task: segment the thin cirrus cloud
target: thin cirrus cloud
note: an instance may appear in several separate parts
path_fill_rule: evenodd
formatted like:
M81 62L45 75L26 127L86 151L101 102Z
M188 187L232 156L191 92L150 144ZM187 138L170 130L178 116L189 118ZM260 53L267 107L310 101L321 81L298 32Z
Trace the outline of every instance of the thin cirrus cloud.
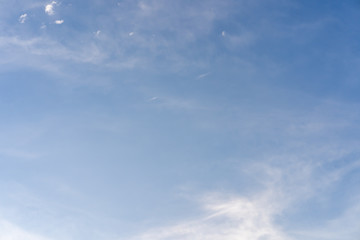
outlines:
M341 212L326 220L320 218L321 211L317 212L319 219L316 226L312 224L304 226L292 220L290 224L280 224L279 219L285 219L296 212L301 215L304 208L313 208L317 206L316 202L322 202L321 207L339 207L336 198L328 194L338 191L340 183L347 181L348 176L360 169L360 160L343 161L350 154L357 151L356 144L354 145L335 140L329 140L325 142L311 142L309 138L319 134L319 130L311 128L303 138L303 149L296 150L298 143L290 141L286 144L287 151L282 154L274 153L265 154L267 159L261 159L255 163L243 168L241 175L245 172L264 185L265 190L255 191L254 195L247 197L239 195L229 199L217 196L227 194L223 192L218 192L215 197L209 194L201 204L206 210L205 216L200 217L168 226L153 229L133 238L145 240L191 239L230 240L244 239L257 240L264 239L275 240L282 239L286 240L339 239L354 239L358 236L359 208L358 200L360 195L354 191L354 197ZM289 120L289 127L295 124L302 128L304 121L308 125L315 123L324 127L323 133L344 128L352 128L357 124L349 119L345 122L339 119L329 120L328 113L304 117L297 124L295 119ZM352 114L355 110L344 105L340 107L333 103L328 103L321 108L333 113L340 109L341 116L347 116ZM288 126L282 126L287 132ZM274 121L271 126L277 126ZM294 134L292 129L288 134ZM284 114L283 118L291 114ZM278 138L282 133L278 132Z
M347 68L338 59L354 64L349 47L339 38L332 38L337 21L320 21L331 14L324 9L314 16L307 3L300 1L296 11L304 11L303 18L293 17L290 1L272 1L270 5L280 11L269 10L267 4L244 0L170 2L160 0L115 2L108 4L97 0L88 2L86 8L81 4L66 4L63 16L58 16L62 2L51 0L33 5L42 16L35 13L34 7L14 8L10 17L0 21L4 31L0 37L1 63L3 78L1 100L11 111L2 111L1 124L7 130L14 120L20 125L47 118L50 126L38 131L41 136L26 140L18 134L13 134L19 146L0 147L0 155L9 161L0 170L4 189L0 204L3 209L6 196L18 216L0 215L0 239L45 239L34 232L56 236L56 232L68 231L63 223L70 219L74 230L67 239L96 239L84 236L94 228L85 226L87 221L73 212L60 211L55 204L71 209L81 208L108 227L103 227L94 220L98 233L120 235L98 239L120 239L121 233L135 240L271 240L356 239L360 213L356 185L359 178L358 122L360 115L356 101L347 97L350 82ZM11 181L26 185L44 202L55 202L40 217L44 204L35 205L37 222L31 221L33 216L29 207L21 207L12 199L17 198L20 204L26 202L22 196L14 197L8 190ZM182 202L196 203L180 214L169 214L163 205L165 220L158 211L154 219L151 211L159 200L169 201L169 208L180 209L172 202L174 189L189 187L194 194ZM129 232L105 218L110 215L122 222L128 222L126 214L141 221L134 223L139 231ZM65 187L58 193L52 192L52 177L62 186L75 186L75 194ZM31 83L20 89L21 84L6 84L8 79L19 79L15 72ZM60 114L68 121L70 131L55 123ZM125 198L122 190L149 196L145 201L134 195ZM336 82L340 89L331 88L334 76L348 83ZM2 143L8 143L9 136L3 132ZM127 190L118 187L119 182L125 182ZM101 86L105 88L92 87L92 81ZM35 227L38 222L43 228L43 232ZM173 170L182 174L166 175ZM34 167L29 169L29 161L34 161ZM120 175L116 167L124 169ZM328 44L319 44L319 38ZM94 190L94 185L103 195ZM53 226L60 227L52 232Z
M10 54L6 61L14 61L14 63L23 63L21 60L20 55L27 55L35 57L41 62L45 60L49 57L54 57L58 60L71 60L77 62L98 62L103 58L102 53L97 47L93 45L89 46L87 45L80 48L72 49L67 48L63 46L56 41L46 38L39 38L39 37L28 39L22 39L18 37L0 37L0 47L4 47ZM89 53L89 48L91 50Z
M201 79L206 77L211 73L209 72L205 73L204 73L197 76L197 79Z
M281 240L287 240L291 239L273 222L274 215L278 213L272 206L274 202L264 202L255 199L254 200L238 197L215 201L211 200L203 206L207 213L205 216L192 220L166 227L153 229L148 231L133 238L141 240L166 240L170 239L193 240L200 240L204 239L215 240L235 240L239 239L256 240L262 239ZM212 198L215 196L208 196Z
M135 16L130 16L128 12L119 7L116 14L110 13L109 17L116 19L120 16L128 16L131 21L138 27L131 31L122 32L108 27L104 29L104 37L97 43L89 43L90 47L99 49L105 59L111 58L111 61L107 61L107 66L114 66L118 68L128 67L133 68L135 63L138 66L145 66L150 63L149 58L149 53L159 55L177 64L186 64L185 57L183 51L178 51L176 46L181 45L185 47L200 36L206 35L211 27L216 15L224 11L222 6L212 14L209 13L211 7L216 8L217 4L213 2L202 10L197 15L193 15L189 10L173 12L169 18L165 20L163 16L155 14L158 11L173 11L169 4L160 5L158 1L153 1L148 3L139 2L135 7L127 2L122 3L128 8L133 8L131 12ZM179 20L181 22L192 22L193 24L179 27L171 30L173 36L181 36L181 42L178 38L171 40L160 34L154 34L157 32L162 32L166 29L170 29L169 26L174 25L178 25ZM52 1L45 5L44 11L47 15L52 16L56 14L56 8L60 3L57 1ZM90 39L78 39L84 35L77 35L76 33L72 36L67 36L65 40L73 43L82 42L86 42ZM128 55L122 49L135 47L139 50L134 54ZM63 19L52 20L54 24L59 25L64 23ZM132 39L124 39L120 41L113 40L125 35L125 34ZM27 15L19 18L19 23L24 23L27 19ZM152 24L153 21L147 21L150 17L156 22L161 23L157 25ZM192 54L197 54L198 49L193 49ZM68 48L69 44L64 44L61 48ZM96 32L95 36L99 37L100 32ZM115 58L110 57L114 54L119 57ZM110 51L107 46L114 46ZM185 8L180 3L179 8ZM50 54L53 49L47 49ZM191 21L182 21L186 19L191 19ZM39 28L45 29L45 25ZM151 31L145 30L150 28ZM67 49L68 52L73 50Z
M285 226L278 220L287 215L288 211L292 212L303 203L318 197L325 192L333 188L336 182L340 182L349 172L359 169L360 161L327 173L322 176L318 174L326 165L327 159L320 160L317 167L310 162L300 163L290 159L294 156L289 155L285 157L291 161L279 167L274 167L269 164L262 163L251 166L245 170L252 174L267 186L261 191L257 191L251 196L229 195L223 192L206 194L198 199L205 214L199 217L185 220L173 225L154 228L135 236L128 240L167 240L171 239L182 240L200 240L204 239L215 240L236 240L240 239L255 240L267 239L272 240L305 240L317 239L321 240L336 239L352 239L359 233L357 225L360 208L358 202L351 206L343 213L327 221L322 226L304 228L296 226ZM283 157L278 156L278 165Z

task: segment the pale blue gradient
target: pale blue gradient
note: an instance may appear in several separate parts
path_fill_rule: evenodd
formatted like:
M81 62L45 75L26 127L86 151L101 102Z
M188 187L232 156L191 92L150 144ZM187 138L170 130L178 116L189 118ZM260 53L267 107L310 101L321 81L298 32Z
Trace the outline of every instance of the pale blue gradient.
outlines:
M111 239L122 240L243 240L319 240L332 239L351 240L360 238L360 194L359 101L360 3L354 0L344 1L249 0L199 1L132 0L114 1L38 1L30 0L0 1L0 239L9 240ZM52 3L54 14L47 14L44 7ZM63 24L54 24L58 20L63 20Z

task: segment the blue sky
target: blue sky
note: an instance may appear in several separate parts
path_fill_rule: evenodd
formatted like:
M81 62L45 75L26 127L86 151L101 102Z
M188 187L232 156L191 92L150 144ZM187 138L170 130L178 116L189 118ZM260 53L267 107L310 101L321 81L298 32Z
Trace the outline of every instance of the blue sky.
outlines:
M167 1L163 0L73 1L0 0L0 240L96 240L301 240L351 240L360 238L360 154L359 41L360 2L353 0L344 1L248 0Z

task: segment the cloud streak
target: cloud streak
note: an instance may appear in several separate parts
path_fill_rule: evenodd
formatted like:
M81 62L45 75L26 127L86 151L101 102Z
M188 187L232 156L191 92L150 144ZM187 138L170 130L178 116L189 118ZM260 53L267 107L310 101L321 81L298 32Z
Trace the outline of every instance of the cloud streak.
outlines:
M342 190L343 186L350 176L360 170L360 159L351 157L358 152L358 142L350 139L342 140L335 138L329 138L331 132L339 132L348 129L354 130L357 124L358 113L354 115L358 106L349 106L345 103L325 102L311 113L304 114L302 119L291 118L289 112L277 113L278 118L252 117L247 121L252 122L256 119L263 121L253 127L251 134L260 134L256 131L265 121L272 128L278 129L276 134L270 134L272 138L283 139L280 147L276 150L261 151L261 157L254 157L246 164L241 164L238 175L249 176L248 183L252 189L250 193L218 191L212 194L196 195L189 198L200 203L200 208L204 210L202 215L185 218L172 225L157 227L135 236L131 240L135 239L148 240L186 240L190 239L229 240L247 239L252 240L311 240L315 239L324 240L336 239L351 240L359 236L359 214L360 208L358 202L360 195L354 186L347 186L352 192L351 197L334 194ZM315 124L321 126L321 131L317 128L310 127L303 135L291 131L287 132L290 128L300 128L304 125L311 126ZM332 216L320 216L324 214L317 208L326 208L328 212L332 212ZM341 205L342 198L347 198L347 205ZM302 219L307 219L314 222L303 224ZM279 119L287 118L285 126ZM319 141L320 136L325 137L326 140ZM335 207L338 212L333 212ZM311 214L306 210L311 209ZM266 134L262 132L264 139ZM310 214L316 215L316 219ZM278 130L283 129L284 133Z
M201 79L207 77L210 73L211 72L206 72L208 73L201 74L197 76L197 79Z
M325 223L325 227L318 226L314 228L300 228L296 225L284 227L279 223L279 218L285 219L288 212L292 212L303 203L320 195L327 189L334 187L335 183L347 176L348 172L359 168L360 161L319 176L319 169L323 168L326 163L322 161L321 165L314 165L309 162L289 161L291 162L280 167L275 167L268 163L262 163L249 168L252 174L259 176L259 181L264 183L265 189L257 192L248 197L220 192L211 193L200 197L201 207L205 212L203 216L183 221L177 224L151 229L130 239L151 240L200 240L204 239L213 240L236 240L240 239L253 240L290 240L319 239L323 240L334 239L351 239L359 233L357 226L360 208L358 204L351 206L339 217Z
M27 16L29 16L25 13L23 14L19 17L19 21L21 24L25 23L26 19L27 21Z
M151 240L178 240L201 240L205 239L212 240L236 240L240 239L255 240L265 239L272 240L286 240L290 239L273 221L274 216L278 210L272 206L272 202L263 201L268 199L262 199L263 196L259 196L258 199L249 199L238 197L232 197L228 199L222 199L217 196L212 195L207 196L203 206L207 212L206 216L193 220L167 227L153 229L132 239Z

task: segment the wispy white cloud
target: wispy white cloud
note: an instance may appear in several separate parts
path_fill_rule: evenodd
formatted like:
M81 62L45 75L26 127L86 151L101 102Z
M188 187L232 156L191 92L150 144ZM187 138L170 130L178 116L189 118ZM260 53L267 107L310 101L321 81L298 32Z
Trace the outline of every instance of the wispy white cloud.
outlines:
M64 22L64 20L55 20L55 22L54 23L58 25L65 23Z
M146 3L143 1L139 1L138 6L141 11L141 14L148 15L152 14L154 12L158 9L158 5L155 1Z
M96 43L97 48L102 52L103 56L107 56L112 60L105 63L109 66L126 66L133 67L134 65L144 68L155 65L152 60L153 58L163 60L167 65L171 65L175 68L179 68L185 65L189 66L194 66L207 64L213 56L219 56L211 38L214 37L214 27L218 20L224 20L230 15L237 4L244 5L241 11L246 11L247 4L240 4L247 1L227 1L221 2L212 0L205 3L197 2L193 2L189 5L180 3L170 4L165 1L159 0L145 1L124 1L117 3L122 7L117 7L107 11L109 17L103 19L104 23L109 22L109 24L104 24L103 35L101 40ZM242 32L232 33L226 31L220 32L220 36L225 36L224 41L230 50L244 46L247 46L257 39L257 28L250 29L240 23L234 29L242 29ZM85 34L81 34L74 31L73 36L66 36L64 41L70 43L73 47L76 43L88 41ZM53 16L56 12L56 7L61 4L59 1L49 1L45 6L45 13ZM94 20L85 15L76 17L82 18L81 22L88 23L90 26ZM130 53L125 49L137 49ZM216 35L219 35L219 30L216 30ZM40 7L44 7L43 3Z
M192 99L181 98L173 96L162 96L157 97L153 97L148 100L154 104L154 106L172 111L179 111L177 110L186 111L194 111L206 108L206 107L200 104L196 100Z
M207 44L202 44L194 48L197 41L206 37L213 32L213 24L219 19L225 16L224 12L228 10L231 4L223 4L216 1L210 1L205 4L198 2L194 2L189 6L181 3L171 4L161 0L153 0L149 1L138 1L136 5L127 0L121 3L122 7L114 9L113 16L118 23L126 22L132 26L135 26L129 29L125 24L124 28L126 32L116 31L111 31L107 40L107 44L114 46L113 50L117 51L121 56L123 49L136 48L135 54L139 61L140 67L148 67L153 61L149 59L149 56L159 56L159 59L165 59L169 63L171 62L174 66L186 64L193 65L200 64L197 59L190 56L195 56L200 53L211 54L214 49ZM125 36L131 36L131 39L115 42L114 39L122 38Z
M209 72L201 74L198 76L197 75L197 79L201 79L206 77L211 73Z
M167 240L171 239L192 240L201 240L205 239L212 240L236 240L240 239L255 240L265 239L272 240L287 240L291 239L273 222L274 215L278 213L278 209L273 207L273 202L265 196L258 196L258 199L249 199L238 197L232 197L225 199L215 195L208 195L203 201L203 206L206 211L205 216L195 219L183 222L172 226L153 229L142 234L134 237L134 239L147 240Z
M330 218L319 220L317 226L298 226L294 219L285 224L287 217L297 212L301 218L312 217L300 212L311 203L322 201L329 206L338 204L328 192L335 192L339 190L338 184L349 176L349 174L360 169L360 161L356 159L342 161L358 150L357 143L351 144L336 140L320 141L315 139L310 140L308 135L300 135L296 134L297 140L293 142L289 136L280 151L268 151L261 154L261 159L255 159L249 164L243 164L239 173L244 176L250 176L257 183L250 186L260 186L253 189L251 194L237 193L228 198L226 193L220 191L216 194L211 194L201 198L201 207L205 209L204 215L181 220L176 224L151 229L131 239L151 240L188 239L230 240L247 239L254 240L273 239L320 240L341 239L351 240L356 238L359 233L358 223L360 219L359 214L360 208L357 200L360 196L357 192L347 206L339 207L341 212ZM304 122L310 125L315 121L324 128L320 133L328 136L329 130L348 128L352 129L356 124L357 117L349 117L348 114L353 115L358 106L353 107L328 102L321 106L322 114L315 116L309 112L302 120L288 119L289 126L295 124L301 126ZM319 130L311 128L307 134L313 137L319 135ZM272 121L271 126L279 126L278 119L268 119L261 117L266 122ZM333 119L337 110L342 119ZM282 134L277 130L276 138L283 138ZM292 114L287 112L279 118L288 117ZM326 114L332 114L332 120ZM286 132L288 126L282 126ZM344 115L348 121L343 122ZM257 125L254 129L263 124L263 122ZM254 121L255 117L248 121ZM317 109L316 114L321 111Z
M236 240L240 239L255 240L304 240L319 239L323 240L338 239L350 240L359 233L358 225L360 208L358 204L349 207L339 218L329 221L324 227L320 226L313 228L299 230L295 223L291 226L285 227L277 220L286 218L287 211L294 212L301 203L318 196L324 189L331 188L335 182L346 176L349 171L359 168L359 164L353 164L332 172L325 173L320 177L318 170L323 167L324 162L319 165L314 165L307 161L290 161L281 166L272 166L276 162L262 163L248 169L266 187L262 190L257 191L249 196L233 195L221 192L206 194L199 200L205 213L201 216L184 220L176 224L151 229L129 239L152 240L200 240L204 239L213 240Z
M44 10L46 14L50 15L50 16L55 14L54 10L54 6L58 3L56 1L52 1L52 2L46 5L45 4L45 8Z
M95 37L99 37L101 33L101 32L102 31L98 30L94 33Z
M147 100L149 101L152 102L150 101L154 101L158 100L158 97L152 97L149 99Z
M49 238L36 234L27 231L16 225L9 222L5 220L0 220L0 239L3 240L49 240Z
M190 57L198 54L203 49L205 54L211 53L212 49L204 49L211 46L201 45L201 48L193 48L192 44L211 33L214 24L217 19L221 17L228 7L226 4L220 4L216 1L211 1L207 4L193 3L193 7L188 7L184 4L177 3L175 9L172 5L160 0L154 0L150 1L138 1L136 5L127 0L121 3L122 7L108 10L109 18L103 21L111 21L116 24L116 31L111 27L115 24L109 24L102 30L101 39L95 43L88 44L96 47L104 58L110 60L103 64L113 68L123 67L131 68L135 66L146 68L154 64L151 57L158 56L157 59L166 59L166 63L174 64L174 68L179 67L185 64L194 65L200 61L195 58ZM65 36L64 42L68 49L70 46L82 48L83 46L74 46L80 42L91 42L91 38L88 35L75 32L70 36ZM56 7L61 3L58 1L51 1L41 5L47 15L52 16L56 14ZM90 25L93 20L85 16L78 16ZM51 20L56 24L64 24L60 18ZM130 55L127 49L137 48ZM125 26L129 24L133 27L130 28ZM23 34L17 34L14 36L18 37ZM55 37L50 41L57 41ZM51 53L54 49L48 49ZM90 39L86 39L87 35Z
M27 16L29 16L25 13L23 14L19 17L19 22L23 24L23 22L24 24L27 19Z
M102 54L100 50L96 45L90 44L82 47L82 50L78 48L74 49L70 49L49 38L40 38L40 37L28 39L22 39L18 37L0 37L0 47L9 51L11 50L13 53L13 57L15 58L17 52L20 55L29 54L34 56L51 57L55 57L59 60L72 60L78 62L96 62L100 59ZM12 58L9 58L8 61L11 61ZM13 59L16 61L21 59ZM91 51L88 50L91 49Z

